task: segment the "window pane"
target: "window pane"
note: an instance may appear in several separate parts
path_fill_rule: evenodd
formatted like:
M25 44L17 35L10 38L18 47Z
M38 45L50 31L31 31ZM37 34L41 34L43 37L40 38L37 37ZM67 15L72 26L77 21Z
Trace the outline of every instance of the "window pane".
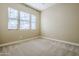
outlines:
M30 14L24 12L20 12L20 29L30 29Z
M29 29L30 27L29 22L24 21L20 21L20 29Z
M31 29L36 29L36 23L31 23Z
M31 15L31 29L36 29L36 16L35 15Z
M11 18L17 18L18 16L18 11L12 8L8 8L8 17Z
M31 16L32 21L31 19L32 22L36 22L36 16L32 15Z
M8 25L8 29L17 29L17 20L16 19L14 20L9 19Z
M30 18L30 14L29 13L21 12L20 13L20 20L25 20L29 21Z

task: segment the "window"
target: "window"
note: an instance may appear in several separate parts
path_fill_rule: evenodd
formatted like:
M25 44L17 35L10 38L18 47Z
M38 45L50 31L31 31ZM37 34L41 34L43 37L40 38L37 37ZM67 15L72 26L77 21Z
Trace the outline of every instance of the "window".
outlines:
M17 24L18 24L17 20L18 16L18 11L12 8L8 8L8 20L9 18L8 25L8 29L17 29Z
M30 14L25 12L20 12L20 29L30 29Z
M36 16L22 11L17 12L19 11L17 10L12 8L8 8L8 29L19 29L17 28L22 29L26 29L30 30L28 29L35 30L36 28Z
M31 29L34 30L36 29L36 16L35 15L31 15Z

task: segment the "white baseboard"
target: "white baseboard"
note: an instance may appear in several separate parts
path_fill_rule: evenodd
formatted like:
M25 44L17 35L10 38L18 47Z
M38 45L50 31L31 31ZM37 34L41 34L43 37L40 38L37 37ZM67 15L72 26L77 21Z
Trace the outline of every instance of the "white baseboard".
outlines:
M27 41L35 39L41 37L39 36L35 37L34 37L26 39L16 41L8 43L0 44L0 47L8 46L11 45L24 42Z
M66 41L55 39L48 37L44 36L40 36L43 38L56 41L68 44L76 46L79 46L79 44L78 43L74 43Z
M1 47L7 46L15 44L20 43L31 40L38 38L43 38L56 41L68 44L76 46L79 46L79 44L78 43L74 43L61 40L55 39L49 37L43 36L36 36L38 37L34 37L26 39L21 40L8 43L0 44L0 48Z

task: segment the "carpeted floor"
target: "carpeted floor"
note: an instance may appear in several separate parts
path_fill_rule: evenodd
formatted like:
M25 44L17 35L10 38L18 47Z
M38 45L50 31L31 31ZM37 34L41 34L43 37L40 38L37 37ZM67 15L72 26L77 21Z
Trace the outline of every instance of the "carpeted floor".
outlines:
M70 45L69 44L59 43L61 42L52 41L47 39L39 38L40 39L29 40L31 41L21 43L19 44L8 46L0 48L0 55L3 56L79 56L79 47Z

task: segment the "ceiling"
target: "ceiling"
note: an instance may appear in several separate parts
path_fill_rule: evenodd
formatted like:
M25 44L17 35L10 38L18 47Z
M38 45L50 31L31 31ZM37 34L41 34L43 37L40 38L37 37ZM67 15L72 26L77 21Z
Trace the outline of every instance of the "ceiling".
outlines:
M49 7L50 7L56 3L24 3L27 5L37 10L42 11L48 8Z

